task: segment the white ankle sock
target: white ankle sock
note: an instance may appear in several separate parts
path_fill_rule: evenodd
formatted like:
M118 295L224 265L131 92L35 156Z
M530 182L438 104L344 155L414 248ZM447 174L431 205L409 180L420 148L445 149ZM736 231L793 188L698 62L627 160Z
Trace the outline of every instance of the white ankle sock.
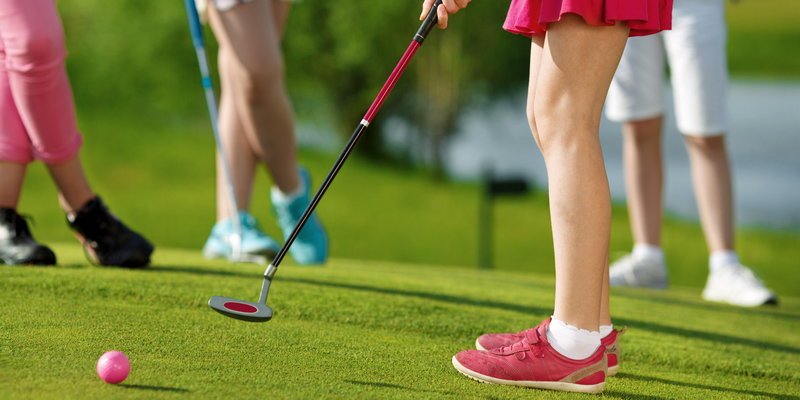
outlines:
M276 186L271 187L271 194L273 199L283 204L290 204L296 199L303 195L305 192L302 182L300 184L295 190L288 193L283 192Z
M739 264L740 262L739 258L737 254L734 250L721 250L711 253L709 260L709 267L712 272L716 272L730 264Z
M576 360L583 360L594 354L601 344L601 337L599 332L591 332L586 330L582 330L558 320L553 317L547 332L547 340L557 352L566 357Z
M648 259L654 261L663 263L664 259L664 255L662 250L659 246L649 245L651 244L636 243L633 248L632 253L636 256L640 258Z
M608 336L613 330L613 324L609 325L602 325L599 327L599 331L601 338L604 338Z

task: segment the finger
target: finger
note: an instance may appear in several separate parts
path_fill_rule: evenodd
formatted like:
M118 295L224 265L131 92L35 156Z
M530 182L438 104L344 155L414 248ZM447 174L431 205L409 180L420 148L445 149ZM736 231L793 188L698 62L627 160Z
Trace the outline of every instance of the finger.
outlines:
M424 0L422 8L422 12L420 16L421 21L425 19L428 13L435 1L436 0Z
M448 23L448 13L447 9L443 6L439 6L437 10L437 16L438 18L437 25L440 29L444 29L447 27Z
M449 14L453 14L457 12L459 9L459 7L455 0L443 0L442 5L444 7L439 7L442 8L446 8L446 9Z

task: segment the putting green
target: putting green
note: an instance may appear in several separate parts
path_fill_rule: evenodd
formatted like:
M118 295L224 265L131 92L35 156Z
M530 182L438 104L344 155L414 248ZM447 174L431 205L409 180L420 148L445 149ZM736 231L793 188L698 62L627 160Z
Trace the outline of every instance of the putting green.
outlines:
M550 315L553 298L553 278L516 272L483 271L435 266L343 260L334 260L324 267L280 266L268 302L275 311L273 321L257 324L225 318L205 305L212 294L257 301L264 267L204 260L198 252L158 248L151 268L142 271L88 266L77 244L53 245L61 264L52 268L1 267L4 310L0 317L0 398L406 398L468 398L569 397L577 395L481 384L460 375L449 363L453 353L472 347L479 333L522 330ZM781 306L745 309L703 302L697 289L674 288L666 292L615 290L612 295L614 322L630 327L622 342L622 368L617 377L610 378L604 395L627 398L797 398L800 382L800 299L784 298ZM101 382L94 369L100 354L117 349L129 356L133 368L127 380L116 386Z

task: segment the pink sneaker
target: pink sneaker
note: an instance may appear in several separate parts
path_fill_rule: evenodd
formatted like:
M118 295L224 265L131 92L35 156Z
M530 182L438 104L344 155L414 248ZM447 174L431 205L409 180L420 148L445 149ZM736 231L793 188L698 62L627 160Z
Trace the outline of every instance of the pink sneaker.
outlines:
M598 393L603 391L608 370L605 346L601 345L593 355L584 360L573 360L562 355L553 349L547 340L546 333L550 322L549 318L535 328L523 331L523 338L510 346L492 350L463 350L453 357L452 362L455 368L464 375L481 382L577 392Z
M515 333L508 333L486 334L480 336L476 341L476 348L479 350L491 350L509 346L521 340L525 337L527 331L539 328L535 327L528 330ZM626 332L627 327L623 327L622 330L613 329L612 333L601 339L602 344L606 347L606 353L608 357L608 376L613 376L619 371L620 347L618 337Z
M620 367L620 353L621 355L619 340L619 336L623 335L626 331L628 327L624 326L621 330L613 329L611 333L605 337L601 339L601 343L605 346L608 363L608 376L612 376L616 375Z

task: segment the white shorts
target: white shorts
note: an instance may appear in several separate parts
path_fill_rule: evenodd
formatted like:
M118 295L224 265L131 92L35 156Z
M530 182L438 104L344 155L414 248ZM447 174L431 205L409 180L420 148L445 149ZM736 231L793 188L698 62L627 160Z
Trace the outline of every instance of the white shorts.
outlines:
M623 122L653 118L664 114L663 96L665 84L665 55L669 63L677 127L682 134L693 136L713 136L725 133L727 129L726 95L728 80L726 52L727 31L725 21L724 0L674 0L672 30L649 36L629 38L620 63L610 87L605 107L606 117L612 121Z
M217 10L222 11L226 11L231 9L237 5L252 1L250 0L195 0L195 4L198 12L203 20L207 9L207 5L209 1L214 5ZM282 1L295 2L300 0L280 0Z

